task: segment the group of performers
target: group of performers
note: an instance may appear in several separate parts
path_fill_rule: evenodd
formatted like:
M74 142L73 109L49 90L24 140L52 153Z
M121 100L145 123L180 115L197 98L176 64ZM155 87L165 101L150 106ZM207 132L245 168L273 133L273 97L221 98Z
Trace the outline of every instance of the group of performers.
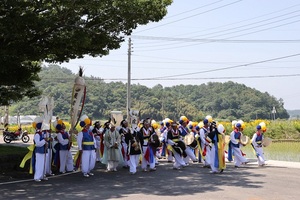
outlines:
M89 177L94 175L92 172L97 161L106 165L106 170L110 172L116 172L118 166L129 169L130 174L136 174L140 165L143 172L151 171L157 171L156 167L159 163L160 158L165 157L168 161L173 163L173 169L178 170L187 166L191 163L202 163L204 168L210 168L212 174L222 173L226 167L226 159L234 162L235 167L239 167L244 164L249 163L243 154L241 148L244 145L241 140L243 127L243 121L235 121L233 124L233 130L230 134L230 140L228 146L228 151L225 150L225 127L221 124L217 124L209 115L198 124L192 123L183 115L178 122L168 119L161 122L161 128L149 118L141 121L138 127L130 128L129 124L126 120L122 120L119 126L109 121L103 125L97 120L93 125L89 118L85 115L85 119L80 119L81 131L73 133L77 140L78 151L73 160L71 149L72 143L71 134L67 130L62 120L57 120L54 125L56 130L54 134L49 130L42 130L42 122L37 122L34 127L36 131L34 138L35 149L34 150L34 181L47 180L47 176L55 175L52 173L53 165L62 174L80 169L84 177ZM251 144L257 157L259 166L264 166L265 164L262 145L263 135L266 129L264 124L259 124L253 136Z

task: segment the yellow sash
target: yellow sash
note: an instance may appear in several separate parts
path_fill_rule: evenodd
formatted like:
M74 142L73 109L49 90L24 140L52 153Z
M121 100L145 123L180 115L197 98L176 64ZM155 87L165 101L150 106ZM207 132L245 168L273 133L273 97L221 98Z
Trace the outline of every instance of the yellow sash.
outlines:
M86 145L94 145L94 142L84 142L81 144Z
M31 145L28 147L26 147L30 150L29 151L24 157L21 163L20 162L20 167L23 168L24 168L25 164L27 160L32 159L33 152L35 148L35 145L33 144ZM32 161L30 164L30 168L29 173L32 174L33 174L33 170Z

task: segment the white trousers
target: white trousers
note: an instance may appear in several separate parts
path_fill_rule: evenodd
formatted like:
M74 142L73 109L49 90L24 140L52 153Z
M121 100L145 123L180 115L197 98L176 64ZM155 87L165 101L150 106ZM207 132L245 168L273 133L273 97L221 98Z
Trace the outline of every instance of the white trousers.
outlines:
M129 166L128 157L126 156L127 154L127 149L128 145L126 143L122 143L122 148L124 148L124 153L125 151L124 155L125 155L123 158L124 162L123 166Z
M36 180L40 180L44 178L45 172L45 159L46 155L41 153L36 153L35 156L36 156L35 165L34 179Z
M88 173L93 169L94 169L96 161L96 154L95 150L83 150L82 152L81 169L83 173Z
M186 166L186 164L183 159L181 155L180 157L180 153L179 155L175 150L173 154L175 161L173 165L173 167L178 168L184 166Z
M97 140L96 138L96 161L101 161L100 150L100 140Z
M234 160L235 166L239 167L242 163L247 162L247 160L242 154L241 149L236 147L232 147L234 158Z
M210 150L209 154L207 156L209 157L211 170L213 172L218 172L218 168L215 167L215 156L216 158L215 149L215 145L213 144L211 149Z
M194 149L190 148L192 147L186 146L185 153L186 151L187 157L184 158L185 163L189 163L190 160L195 161L196 161L196 157L194 153Z
M113 161L109 160L107 164L107 170L112 171L112 170L116 170L117 167L119 163L119 161Z
M204 164L205 166L209 166L211 162L210 155L211 151L210 146L206 146L206 154ZM202 148L202 153L204 150L204 148Z
M132 173L136 173L138 164L139 164L139 160L140 154L136 155L132 155L128 156L131 158L128 160L129 167L129 171Z
M148 161L144 158L145 152L146 154L147 147L145 146L141 147L143 148L143 153L142 162L142 166L141 164L142 169L147 169ZM155 168L155 156L154 154L154 158L152 162L151 161L149 162L150 168L151 169ZM152 151L151 148L150 151Z
M45 171L46 169L45 173L48 174L52 174L51 165L52 167L52 149L48 149L48 153L46 155L46 165L45 169L46 167Z
M59 151L60 161L60 167L59 172L63 173L67 171L72 171L74 169L73 164L73 160L72 156L71 151L67 150L61 150Z
M262 147L255 147L255 150L257 154L258 165L261 166L265 164L265 160L264 156L263 149Z

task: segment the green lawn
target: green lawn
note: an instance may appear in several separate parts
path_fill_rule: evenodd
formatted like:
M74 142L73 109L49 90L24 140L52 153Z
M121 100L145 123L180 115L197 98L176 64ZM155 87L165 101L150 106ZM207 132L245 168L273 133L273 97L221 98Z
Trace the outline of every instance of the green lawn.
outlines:
M28 151L29 150L25 147L11 146L5 145L1 145L0 143L0 156L3 155L23 154L24 156Z

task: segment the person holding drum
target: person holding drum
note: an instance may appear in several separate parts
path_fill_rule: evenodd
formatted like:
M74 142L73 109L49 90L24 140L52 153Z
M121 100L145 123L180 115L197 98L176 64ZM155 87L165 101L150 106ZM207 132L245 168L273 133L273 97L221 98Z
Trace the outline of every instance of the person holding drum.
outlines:
M162 151L164 154L168 154L166 155L168 162L172 163L173 161L172 151L171 150L167 148L168 144L168 140L167 135L168 133L171 129L171 124L170 122L166 122L165 127L166 127L162 134L163 139L164 141Z
M171 124L171 128L172 127L168 132L167 135L168 149L171 150L173 155L175 159L175 161L173 165L173 169L181 169L181 167L185 167L186 165L186 164L183 159L184 156L186 156L185 150L185 146L186 147L184 143L181 139L177 126L177 124L174 120Z
M187 126L188 122L189 122L187 118L186 117L184 118L179 120L179 124L180 124L178 129L179 131L179 133L183 141L187 141L185 139L185 137L189 137L190 133L190 132ZM189 161L192 160L194 162L196 162L196 158L194 153L192 149L188 146L189 147L185 148L185 152L187 156L183 158L187 166L188 164L189 166ZM185 145L187 145L186 142Z
M196 127L191 124L189 127L190 132L185 136L184 141L186 145L186 148L187 158L185 158L185 162L188 163L191 159L194 163L197 162L198 162L195 153L195 149L196 149L198 144L196 139L195 138L196 131L195 129Z
M143 137L139 131L132 131L129 128L126 134L124 134L126 144L127 144L127 152L126 156L130 157L129 158L128 161L130 174L134 175L137 171L137 167L139 163L139 158L141 153L141 145L140 141L144 140L143 139ZM125 120L124 121L125 123L129 123ZM122 122L121 123L122 125Z
M140 130L140 134L142 135L141 146L143 154L142 161L142 169L144 172L148 172L147 167L148 163L150 167L149 171L156 171L155 164L155 159L156 147L154 150L152 143L154 144L155 142L156 141L152 140L152 135L156 132L152 132L150 128L150 123L149 119L145 119L147 120L143 120L143 124Z
M251 144L255 152L258 162L258 166L263 166L265 165L265 161L264 154L262 146L262 142L264 138L262 128L259 124L256 128L258 130L254 134L252 138L252 142Z
M232 161L232 152L234 156L234 163L237 168L244 164L248 163L248 160L242 155L241 146L243 146L243 144L241 142L242 133L241 130L242 126L241 123L236 123L234 129L231 133L230 135L230 139L228 153L228 160L231 161Z

